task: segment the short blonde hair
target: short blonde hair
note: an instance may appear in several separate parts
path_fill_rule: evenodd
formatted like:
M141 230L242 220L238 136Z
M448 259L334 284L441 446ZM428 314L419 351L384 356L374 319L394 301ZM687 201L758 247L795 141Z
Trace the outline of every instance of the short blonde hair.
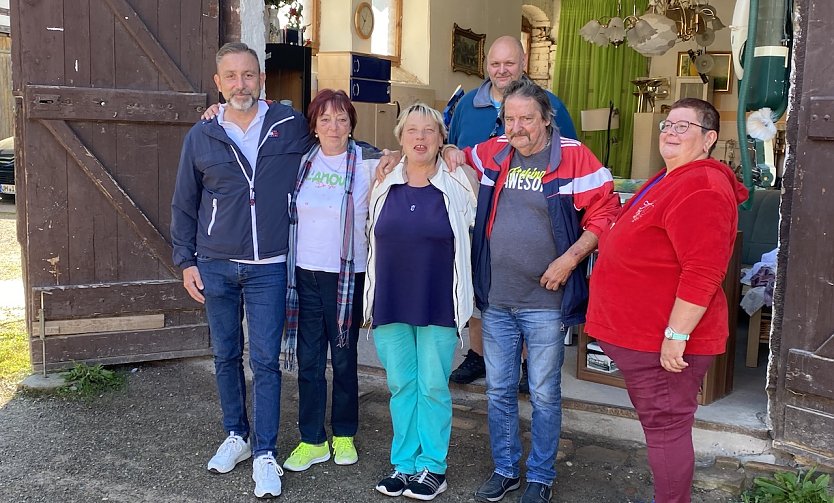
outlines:
M394 129L394 135L401 144L403 130L407 119L412 113L416 113L422 117L426 117L434 121L438 127L438 130L441 135L442 142L445 143L448 136L448 132L444 123L442 113L422 102L416 102L403 110L400 115L397 123Z

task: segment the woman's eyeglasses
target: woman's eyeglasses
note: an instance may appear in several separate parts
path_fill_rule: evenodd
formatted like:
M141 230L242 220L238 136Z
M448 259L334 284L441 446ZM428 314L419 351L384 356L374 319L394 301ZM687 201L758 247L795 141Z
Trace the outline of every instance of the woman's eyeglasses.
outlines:
M676 122L672 122L668 120L661 120L658 125L660 133L664 133L668 132L670 128L677 134L683 134L689 129L690 125L697 126L705 130L715 130L697 123L685 120L681 120Z

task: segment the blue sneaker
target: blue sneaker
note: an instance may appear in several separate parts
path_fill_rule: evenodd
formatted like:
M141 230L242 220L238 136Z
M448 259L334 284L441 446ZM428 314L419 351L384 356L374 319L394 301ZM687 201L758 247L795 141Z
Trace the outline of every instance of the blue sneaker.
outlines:
M517 490L520 486L520 478L510 478L504 477L496 473L492 473L489 479L480 486L475 493L474 497L476 501L483 503L491 503L499 501L510 491Z

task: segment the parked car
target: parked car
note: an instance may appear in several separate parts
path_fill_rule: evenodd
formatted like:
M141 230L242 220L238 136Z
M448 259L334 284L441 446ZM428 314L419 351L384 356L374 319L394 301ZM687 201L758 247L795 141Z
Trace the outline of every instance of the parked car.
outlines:
M16 193L15 188L14 148L14 137L10 137L0 141L0 196L7 197L14 197Z

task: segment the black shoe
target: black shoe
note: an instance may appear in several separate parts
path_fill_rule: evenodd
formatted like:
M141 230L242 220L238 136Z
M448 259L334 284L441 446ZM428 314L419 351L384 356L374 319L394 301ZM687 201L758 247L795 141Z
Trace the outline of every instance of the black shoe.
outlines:
M521 370L520 377L518 385L518 392L520 393L529 395L530 392L529 385L528 369L527 360L523 360L521 364Z
M447 486L445 474L440 474L429 472L426 468L421 472L411 477L408 484L402 494L403 496L415 499L426 501L432 500L447 489Z
M486 373L485 364L483 356L476 353L470 349L467 354L464 360L457 369L452 372L450 376L450 381L461 384L467 384L471 383L477 379L485 377Z
M527 486L522 496L519 501L521 503L549 503L551 498L552 488L544 484L535 482L528 482Z
M504 477L494 472L488 480L483 483L476 491L474 497L476 501L483 503L487 503L500 501L509 491L517 490L520 486L520 478L510 478Z
M401 495L409 482L412 475L402 473L396 470L394 470L390 475L379 482L375 488L379 492L386 495L395 497Z

